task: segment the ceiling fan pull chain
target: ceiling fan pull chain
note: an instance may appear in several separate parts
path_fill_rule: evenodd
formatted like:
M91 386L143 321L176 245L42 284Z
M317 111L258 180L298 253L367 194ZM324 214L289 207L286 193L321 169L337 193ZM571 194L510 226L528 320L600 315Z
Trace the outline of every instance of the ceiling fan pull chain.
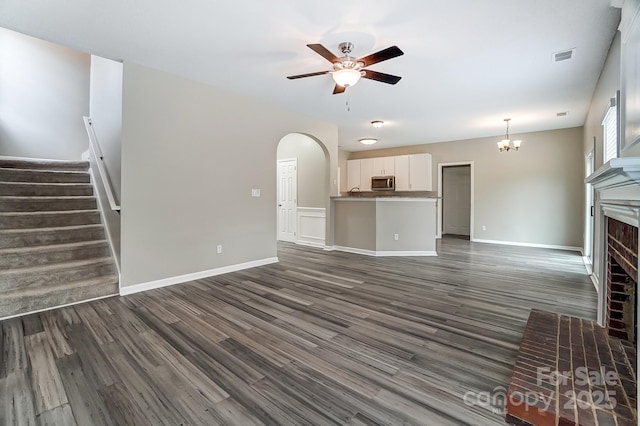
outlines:
M347 99L346 103L347 111L348 112L350 112L349 100Z

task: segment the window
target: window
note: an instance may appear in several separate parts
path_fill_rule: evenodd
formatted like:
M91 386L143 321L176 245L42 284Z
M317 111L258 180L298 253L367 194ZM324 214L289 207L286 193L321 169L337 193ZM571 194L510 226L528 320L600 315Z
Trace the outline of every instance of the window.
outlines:
M612 98L610 105L606 112L602 122L603 130L603 151L604 149L603 162L605 163L614 158L618 158L618 154L617 107L617 103L615 98Z

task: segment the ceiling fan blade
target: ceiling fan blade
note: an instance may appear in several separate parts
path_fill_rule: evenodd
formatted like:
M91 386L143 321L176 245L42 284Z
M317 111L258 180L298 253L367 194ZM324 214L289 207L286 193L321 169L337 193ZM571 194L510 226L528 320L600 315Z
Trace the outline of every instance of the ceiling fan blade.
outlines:
M339 58L337 57L322 45L320 44L307 44L308 47L332 63L339 62Z
M364 63L364 67L367 67L373 64L394 58L400 56L405 53L396 46L392 46L367 56L357 60Z
M369 70L363 70L364 72L363 78L365 78L394 85L401 79L401 77Z
M341 86L336 84L333 91L333 94L338 94L342 93L346 91L346 87Z
M319 71L321 72L316 72L304 74L296 75L286 77L289 79L296 79L314 76L321 75L329 73L329 71Z

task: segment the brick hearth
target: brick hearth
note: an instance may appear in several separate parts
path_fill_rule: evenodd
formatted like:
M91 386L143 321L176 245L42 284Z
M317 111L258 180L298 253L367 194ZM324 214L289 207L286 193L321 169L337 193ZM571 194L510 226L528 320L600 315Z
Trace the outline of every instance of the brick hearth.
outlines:
M636 352L634 347L628 342L609 336L606 329L598 326L595 322L533 309L526 326L507 395L507 422L518 426L541 425L588 425L611 426L638 425L638 418L636 408Z

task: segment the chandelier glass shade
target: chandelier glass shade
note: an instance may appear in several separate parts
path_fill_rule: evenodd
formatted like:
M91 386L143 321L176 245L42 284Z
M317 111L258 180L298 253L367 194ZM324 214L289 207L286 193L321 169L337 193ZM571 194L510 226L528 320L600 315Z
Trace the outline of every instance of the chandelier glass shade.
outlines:
M509 136L509 124L510 118L505 118L504 120L506 123L507 128L506 129L506 133L504 139L497 143L498 148L500 152L504 151L508 151L512 149L518 151L521 145L522 140L511 140Z

